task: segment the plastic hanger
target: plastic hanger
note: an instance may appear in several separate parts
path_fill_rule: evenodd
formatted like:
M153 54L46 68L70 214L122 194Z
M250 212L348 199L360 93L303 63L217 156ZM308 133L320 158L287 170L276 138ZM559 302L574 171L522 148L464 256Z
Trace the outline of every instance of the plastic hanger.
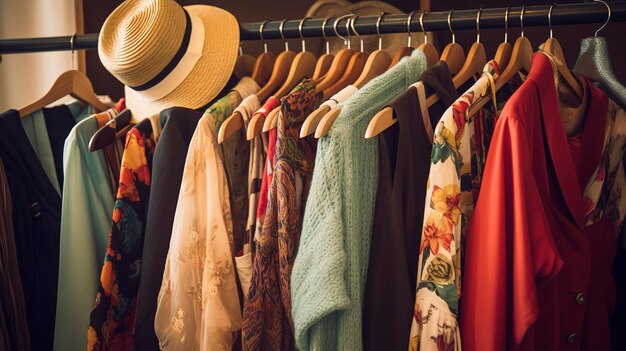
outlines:
M284 66L288 67L293 59L294 53L289 54L286 50L287 56L283 56L284 61L279 63L277 58L272 52L268 52L267 44L263 36L263 31L265 26L268 21L266 19L259 28L259 35L263 43L264 51L258 57L251 77L257 82L265 76L270 75L269 80L263 88L270 86L279 86L286 77ZM244 127L244 121L242 115L238 112L233 112L222 124L218 132L218 143L222 143L239 130ZM262 102L267 98L262 99L261 90L257 95ZM267 88L268 95L276 88ZM278 71L274 75L274 69ZM284 76L278 76L283 74L284 72Z
M411 36L411 24L412 18L417 11L412 11L409 15L407 19L407 32L408 36L407 41L407 46L397 50L393 57L391 62L391 66L393 66L399 62L403 57L408 56L412 53L414 49L411 44L412 39Z
M605 1L597 0L595 2L604 4L608 10L606 22L596 31L594 36L582 40L579 55L572 71L579 75L583 75L593 81L601 83L601 88L607 92L613 100L626 110L626 88L616 77L611 63L606 40L602 37L598 37L598 33L609 23L611 16L611 7Z
M450 73L454 75L459 72L463 65L466 60L464 51L462 47L456 42L455 34L452 28L451 22L451 18L454 10L453 9L449 12L447 20L449 29L452 35L452 42L447 45L444 49L441 56L441 60L445 62L448 66Z
M272 52L268 52L267 45L263 37L262 31L265 25L268 21L262 23L260 30L260 36L264 47L264 51L257 57L251 74L251 78L261 86L266 83L271 76L276 59L276 55Z
M131 110L124 110L118 115L106 123L106 125L97 130L93 135L89 143L89 151L92 152L102 149L109 145L113 144L117 140L126 134L133 126L131 123Z
M87 76L78 70L73 69L63 73L58 77L49 90L43 97L19 110L19 115L22 117L29 115L51 104L68 95L69 95L92 106L99 111L104 111L108 109L108 106L101 102L95 93L92 85ZM74 67L74 40L76 33L70 39L70 43L72 55L72 67Z
M311 17L306 17L301 20L298 28L301 40L302 47L302 51L296 55L289 74L286 81L283 86L273 95L279 99L289 94L291 90L299 84L303 79L312 77L315 70L317 59L311 52L306 51L306 45L302 31L305 21ZM280 106L270 112L264 122L262 131L266 132L277 126L277 118Z
M342 89L355 82L364 68L369 56L367 53L363 52L363 38L355 29L354 22L358 16L349 19L349 23L353 32L360 38L360 47L361 51L354 54L351 58L344 74L338 81L326 90L325 89L323 99L327 100ZM300 132L300 137L302 138L314 133L321 120L330 110L330 106L321 106L310 114L303 123ZM347 42L350 43L349 32ZM336 33L339 36L345 41L347 40Z
M289 74L296 55L294 52L289 50L288 44L284 37L283 31L283 27L286 20L283 20L279 26L279 29L281 36L285 42L285 50L278 55L272 73L268 82L257 94L260 101L264 101L282 85L284 84ZM260 133L265 119L264 115L259 113L255 113L252 118L249 124L246 132L247 136L247 140L251 140ZM262 28L260 30L262 33Z
M244 54L242 48L240 41L239 51L239 55L237 58L233 72L234 76L240 79L244 77L251 76L254 68L256 59L252 55Z
M346 48L339 51L335 56L328 72L316 86L316 91L323 91L329 88L342 77L348 66L350 59L355 52L349 47L350 43L338 33L337 28L338 23L342 20L350 17L353 15L349 14L337 18L333 25L333 29L336 35L344 40Z
M321 55L318 59L314 73L312 79L317 81L323 77L329 70L331 66L335 56L330 53L330 45L325 32L326 24L330 17L327 17L322 23L322 35L325 45L325 53Z
M498 47L494 59L498 64L499 68L504 68L508 63L510 59L511 55L512 47L508 42L508 21L510 6L507 6L505 13L505 32L504 41Z
M386 71L389 67L391 62L391 58L387 52L382 49L382 37L380 33L380 23L385 14L383 11L376 22L376 29L378 37L379 49L370 54L361 75L353 85L358 89L362 89L365 84ZM341 113L341 106L337 106L327 113L326 113L317 126L315 134L315 138L319 138L327 135L332 125Z
M456 90L460 87L475 75L479 75L483 72L484 67L487 62L486 53L483 45L480 41L480 17L482 10L480 7L477 11L476 23L477 33L476 41L471 46L464 64L459 72L453 77L453 83Z
M422 51L425 55L427 60L427 67L431 67L436 64L439 59L439 55L437 50L434 45L428 42L428 35L425 30L423 20L424 16L428 11L421 12L419 22L420 22L420 26L424 36L424 43L420 44L417 49Z
M548 13L548 20L550 36L544 44L543 51L548 53L557 59L555 63L559 73L565 83L572 88L572 89L581 100L583 97L583 91L580 83L576 77L571 72L567 66L565 60L562 48L558 40L553 37L551 18L552 11L556 3L550 6Z
M525 11L525 5L522 5L520 16L520 23L521 31L520 36L516 41L513 47L511 58L507 66L496 79L495 84L496 93L504 86L516 75L523 69L527 72L530 72L531 62L531 57L533 53L533 49L531 43L524 35L524 30L523 19ZM486 104L492 100L491 95L488 95L470 107L467 112L468 115L473 115Z

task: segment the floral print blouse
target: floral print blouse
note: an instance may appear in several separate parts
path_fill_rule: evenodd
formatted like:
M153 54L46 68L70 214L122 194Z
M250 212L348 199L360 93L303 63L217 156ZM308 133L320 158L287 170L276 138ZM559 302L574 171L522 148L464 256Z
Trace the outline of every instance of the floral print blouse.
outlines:
M154 137L150 120L146 118L128 132L120 172L120 180L113 211L109 241L106 252L94 308L91 313L88 329L88 350L132 350L134 346L132 333L133 333L140 275L145 223L150 190L152 160L155 149Z
M244 308L243 350L295 350L293 323L291 316L290 277L297 250L301 228L304 206L308 194L315 159L316 141L310 137L301 139L298 134L301 126L308 115L320 105L321 95L315 92L315 84L313 80L305 80L282 99L280 113L277 125L276 162L269 191L267 208L258 241L258 245L253 267L252 280Z
M497 116L510 96L521 84L521 78L516 76L496 94L496 103L489 102L472 115L468 115L469 108L484 98L492 96L492 83L500 72L496 61L489 61L485 67L479 80L444 113L435 129L422 232L419 257L415 308L410 337L409 350L461 350L461 342L458 324L458 304L461 293L462 248L467 227L479 191L487 153Z

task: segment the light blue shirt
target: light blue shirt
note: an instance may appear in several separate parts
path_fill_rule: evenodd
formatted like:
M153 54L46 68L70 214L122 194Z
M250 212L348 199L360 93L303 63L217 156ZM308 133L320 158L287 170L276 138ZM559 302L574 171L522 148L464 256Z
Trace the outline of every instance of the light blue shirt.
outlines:
M106 251L114 202L114 196L104 151L88 152L89 141L98 128L96 117L91 116L78 123L71 131L65 141L64 152L64 178L62 204L59 273L59 277L54 350L82 350L87 348L87 329L91 310L94 304L103 256Z

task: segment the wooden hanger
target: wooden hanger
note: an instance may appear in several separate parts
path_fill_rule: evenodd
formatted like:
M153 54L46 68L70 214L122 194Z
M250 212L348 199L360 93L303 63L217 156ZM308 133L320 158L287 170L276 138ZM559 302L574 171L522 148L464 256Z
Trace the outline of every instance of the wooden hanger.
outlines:
M480 42L480 28L479 30L481 9L477 11L477 40L471 47L464 65L453 79L455 88L459 87L468 80L476 73L482 72L483 67L486 63L486 56L484 47ZM372 118L366 129L365 138L371 138L376 136L396 123L397 120L391 107L385 107ZM440 99L435 93L426 99L426 108L430 107ZM453 38L453 42L455 42L455 35L451 26L451 11L448 16L448 22Z
M356 17L351 19L351 28L360 39L361 47L361 51L354 53L350 59L348 66L340 79L327 89L323 91L323 99L327 100L342 89L356 81L365 67L369 54L363 52L363 38L355 31L354 24ZM300 132L300 137L302 138L314 133L320 121L330 110L330 106L321 106L310 114L303 123Z
M319 57L316 66L312 79L316 81L320 80L329 70L332 64L334 57L330 52L330 45L325 32L326 24L330 17L327 17L322 24L322 33L323 39L325 44L326 52Z
M552 4L548 12L548 20L550 33L550 37L546 41L543 46L543 51L548 53L557 59L555 63L558 71L564 82L575 92L579 99L583 99L583 91L580 83L567 67L562 48L558 40L552 36L553 34L551 22L551 15L555 4Z
M409 15L407 19L407 31L408 35L407 42L407 46L400 49L396 51L392 59L391 64L392 67L400 61L403 57L411 55L414 49L411 44L411 24L412 18L417 11L412 11Z
M439 61L439 55L437 50L434 45L428 42L428 35L424 28L423 19L424 15L429 11L423 11L420 15L420 26L424 36L424 43L420 44L417 49L422 51L425 54L427 62L427 67L431 67Z
M251 74L251 78L260 86L266 83L271 76L276 59L276 55L271 52L264 51L257 57Z
M299 84L303 79L312 77L316 67L317 58L310 52L306 51L305 41L302 32L302 30L304 23L310 17L305 17L300 21L299 30L302 46L302 51L297 54L292 65L287 79L283 85L274 95L275 97L279 99L289 94L291 90ZM262 132L266 132L276 127L278 114L280 107L280 105L269 113L263 124Z
M264 51L257 59L255 70L253 70L252 77L256 81L266 75L269 67L270 77L256 95L262 103L284 82L289 72L289 69L296 53L289 51L284 51L276 57L273 53L268 52L267 45L263 37L263 29L268 21L266 19L259 28L259 34L264 46ZM244 127L244 122L240 112L233 112L222 124L218 132L218 143L221 143L239 130ZM273 60L273 67L267 63Z
M533 49L531 44L527 37L524 36L523 17L525 10L525 5L522 5L522 8L520 16L521 32L520 36L514 44L512 51L511 57L507 66L495 80L495 87L496 93L523 69L527 72L530 72L531 62L531 58L533 53ZM469 115L473 115L486 104L492 100L492 94L489 94L470 107L466 113Z
M256 59L252 55L244 54L242 48L240 41L239 51L239 55L237 58L233 71L234 76L239 80L244 77L248 77L252 74L255 64Z
M343 19L351 17L353 15L349 14L337 18L332 26L335 33L339 38L343 39L346 46L346 48L341 50L336 54L329 70L325 76L316 85L316 91L324 91L329 88L341 78L346 71L351 58L355 52L350 47L350 41L340 35L337 30L338 23Z
M125 110L109 121L102 127L96 131L90 140L89 145L89 151L92 152L105 148L107 146L112 144L122 136L126 134L133 126L131 123L131 110Z
M109 107L99 100L95 93L92 85L86 75L79 71L75 70L70 70L61 74L56 80L48 92L43 97L19 110L19 114L22 118L31 114L51 104L68 95L69 95L92 106L99 111L106 111Z
M280 87L285 83L290 73L292 65L296 56L295 52L289 50L288 44L284 38L282 30L285 20L283 20L280 25L281 35L285 41L285 51L278 55L272 74L268 82L257 94L260 101L264 101L268 98ZM260 133L265 119L263 114L255 113L252 118L249 124L246 132L248 140L251 140Z
M497 63L501 70L505 68L508 63L510 59L511 55L512 47L508 42L508 21L510 6L507 6L505 13L505 32L504 41L498 47L494 59Z
M441 56L441 60L445 62L448 66L450 73L454 75L459 72L465 61L466 63L465 54L463 48L455 41L456 37L451 25L451 17L454 10L450 10L448 17L448 24L450 31L452 34L452 42L447 45L444 49Z
M363 70L359 77L353 85L358 89L362 89L365 85L374 78L380 75L389 69L391 61L391 58L387 52L382 49L382 37L380 33L380 23L385 13L383 12L379 17L376 23L376 29L379 41L379 49L370 54ZM340 114L341 110L341 106L337 106L323 116L317 127L315 133L315 138L319 138L328 134L328 132L334 122Z
M471 46L464 64L460 71L453 77L454 88L457 89L475 75L480 75L482 72L487 61L486 54L484 47L480 41L480 15L482 10L480 7L477 11L477 40Z

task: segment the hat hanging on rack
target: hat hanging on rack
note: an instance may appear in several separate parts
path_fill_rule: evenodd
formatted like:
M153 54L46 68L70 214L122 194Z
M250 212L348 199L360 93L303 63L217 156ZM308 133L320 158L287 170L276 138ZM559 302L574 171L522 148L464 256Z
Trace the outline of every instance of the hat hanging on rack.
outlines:
M134 116L145 117L158 113L165 108L177 106L195 109L208 104L224 87L232 74L238 53L239 41L239 26L235 17L228 12L216 7L204 5L181 6L173 0L129 0L124 2L109 15L102 27L98 42L99 57L106 69L125 85L126 104Z

